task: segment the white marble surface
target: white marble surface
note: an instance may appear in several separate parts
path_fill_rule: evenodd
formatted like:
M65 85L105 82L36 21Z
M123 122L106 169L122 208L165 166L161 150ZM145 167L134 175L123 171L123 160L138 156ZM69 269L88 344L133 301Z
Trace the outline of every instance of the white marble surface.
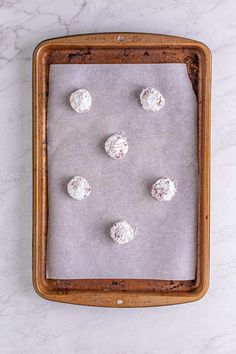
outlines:
M187 1L159 0L120 1L96 0L85 1L1 0L0 5L0 40L1 44L0 65L0 132L0 237L0 350L2 354L61 353L98 354L180 354L198 353L229 354L236 352L236 259L235 255L236 241L236 190L233 183L236 173L236 69L236 4L234 0ZM31 77L31 60L32 50L39 41L50 37L87 32L98 32L102 31L138 31L171 34L198 39L208 44L213 53L212 142L211 283L209 292L201 301L191 304L160 308L126 309L91 308L48 302L38 297L33 291L31 281Z

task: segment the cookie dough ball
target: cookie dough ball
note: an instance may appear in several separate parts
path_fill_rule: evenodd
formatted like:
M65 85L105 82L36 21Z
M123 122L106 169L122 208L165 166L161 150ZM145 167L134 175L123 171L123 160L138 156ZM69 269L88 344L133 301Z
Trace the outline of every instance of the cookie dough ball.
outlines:
M169 178L164 178L166 177L158 179L152 187L151 194L153 197L159 201L169 201L173 198L177 191L177 189L176 185L177 185L176 181Z
M82 200L86 198L90 195L91 191L91 188L87 180L84 178L80 176L74 176L69 182L67 186L68 194L74 199L78 200Z
M114 223L110 230L110 235L114 242L115 242L118 244L125 244L134 239L135 236L137 232L137 228L133 228L125 221L119 221L115 223Z
M127 154L128 150L128 145L126 137L125 138L124 133L116 133L108 138L108 139L105 143L105 150L108 155L113 159L119 160L120 159L121 159Z
M154 88L150 87L146 87L148 88L143 89L140 95L140 101L143 108L147 111L159 111L164 105L165 104L165 100L162 94Z
M83 89L79 89L75 91L70 95L70 102L71 106L76 112L80 113L84 113L89 111L91 107L92 103L92 99L90 94L87 90Z

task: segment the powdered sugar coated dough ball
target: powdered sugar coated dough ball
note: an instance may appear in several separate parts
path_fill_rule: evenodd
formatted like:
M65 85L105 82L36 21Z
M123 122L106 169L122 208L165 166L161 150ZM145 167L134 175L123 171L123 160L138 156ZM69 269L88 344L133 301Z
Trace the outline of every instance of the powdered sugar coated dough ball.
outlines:
M125 244L134 239L135 236L137 232L137 228L134 228L127 223L129 222L123 221L119 221L115 223L114 223L110 230L110 235L114 242L115 242L118 244Z
M177 191L177 186L176 188L177 183L176 181L169 178L164 178L166 177L158 179L152 187L151 194L153 197L159 201L169 201L173 198Z
M89 111L91 107L92 103L92 99L90 94L87 90L83 89L79 89L75 91L70 95L70 103L72 108L78 113L84 113Z
M154 88L150 87L146 87L148 88L143 89L140 95L140 101L143 108L147 111L158 111L164 106L165 102L165 100L163 96L159 91Z
M115 160L121 159L127 154L128 150L128 145L126 137L125 138L124 133L116 133L108 138L108 139L105 143L105 150L108 155L113 159L117 159Z
M91 191L91 188L87 180L84 178L80 176L74 176L69 182L67 186L68 194L74 199L78 200L82 200L86 198L90 195Z

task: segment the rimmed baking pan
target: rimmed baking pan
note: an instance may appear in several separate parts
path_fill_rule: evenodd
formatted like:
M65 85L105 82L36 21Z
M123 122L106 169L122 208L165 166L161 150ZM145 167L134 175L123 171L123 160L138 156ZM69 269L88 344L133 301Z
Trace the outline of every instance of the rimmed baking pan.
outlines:
M207 291L209 279L209 179L210 157L210 95L211 73L211 57L209 49L203 43L183 38L153 34L131 33L104 33L98 34L78 35L47 40L39 44L34 51L33 60L33 214L33 281L36 292L44 298L51 300L84 305L123 307L136 307L175 304L199 300ZM153 65L180 63L185 63L193 92L196 96L197 108L196 136L197 146L197 194L195 240L195 266L194 277L189 280L166 279L162 280L153 277L143 278L139 276L131 278L123 277L77 277L51 278L47 268L48 258L47 250L50 227L49 216L52 209L49 184L50 170L49 158L50 154L48 136L50 129L48 125L48 120L50 70L57 65L61 64L80 65L108 65L113 64L115 69L119 64L125 66L130 65L138 70L139 64L147 64L147 68ZM182 262L181 256L176 261Z

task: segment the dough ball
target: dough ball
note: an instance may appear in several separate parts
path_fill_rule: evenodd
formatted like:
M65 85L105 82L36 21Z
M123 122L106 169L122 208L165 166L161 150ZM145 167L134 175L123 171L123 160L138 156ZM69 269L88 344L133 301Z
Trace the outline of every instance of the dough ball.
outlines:
M114 223L110 230L110 235L114 242L115 242L118 244L125 244L134 239L135 236L137 232L137 228L133 228L125 221L119 221L115 223Z
M90 195L91 191L91 188L87 180L84 178L80 176L74 176L69 182L67 186L68 194L74 199L78 200L82 200L86 198Z
M91 107L92 103L92 99L90 94L87 90L83 89L79 89L75 91L70 95L70 102L71 106L76 112L80 113L84 113L89 111Z
M148 88L143 89L140 95L140 101L143 108L147 111L159 111L164 105L165 104L165 100L162 94L154 88L150 87L146 87Z
M169 201L173 198L177 191L177 189L176 185L177 185L176 181L169 178L164 178L166 177L158 179L152 187L151 194L153 197L159 201Z
M108 139L105 143L105 150L108 155L113 159L117 159L115 160L121 159L127 154L128 150L128 145L126 137L125 138L124 133L116 133L108 138Z

